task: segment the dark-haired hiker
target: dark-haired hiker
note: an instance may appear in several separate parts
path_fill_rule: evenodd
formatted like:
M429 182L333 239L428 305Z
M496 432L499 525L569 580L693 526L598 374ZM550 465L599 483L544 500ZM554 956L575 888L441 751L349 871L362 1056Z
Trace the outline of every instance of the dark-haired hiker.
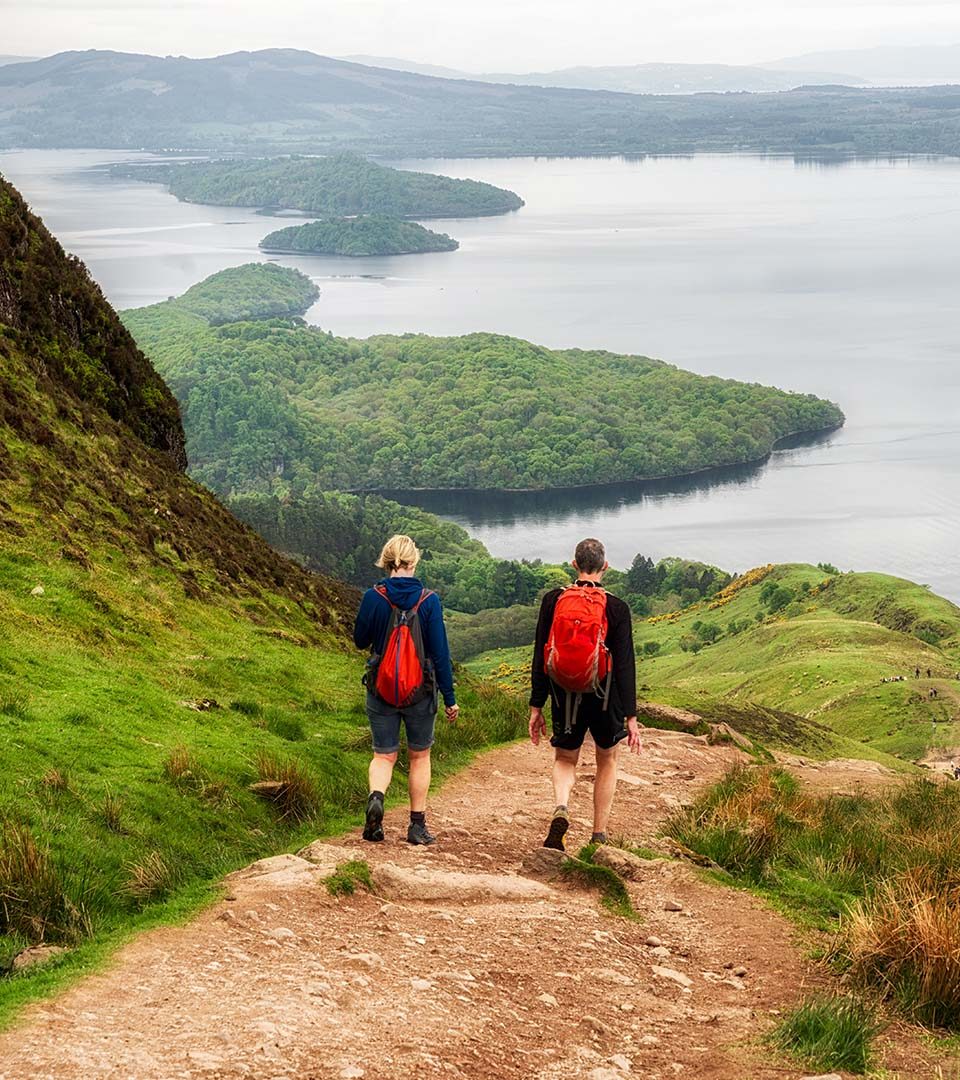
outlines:
M430 752L434 739L438 688L443 697L448 721L455 721L459 713L454 690L450 655L439 597L426 589L414 574L421 555L411 538L398 534L386 543L376 564L389 574L376 588L368 589L362 600L354 630L354 641L359 649L369 648L375 657L383 656L393 627L395 609L405 613L415 609L423 644L425 684L411 704L401 707L386 702L371 685L367 685L366 708L373 739L373 756L369 768L369 789L363 839L376 842L384 839L382 824L385 794L390 784L399 749L401 724L405 727L409 760L410 821L407 838L410 844L427 845L436 842L426 827L426 801L431 778Z
M637 719L635 662L630 610L622 600L604 592L600 583L608 566L603 545L593 538L579 542L572 564L579 576L574 586L550 591L542 599L533 657L529 733L535 747L547 730L542 708L550 697L553 733L550 743L554 747L553 784L556 805L544 847L563 849L565 835L569 827L568 803L576 777L576 768L585 735L589 729L596 747L596 774L594 784L593 842L606 842L606 831L617 783L617 758L620 742L626 738L632 752L639 753L641 744ZM548 667L556 671L560 665L547 658L548 645L557 653L566 647L553 630L568 630L571 642L584 625L596 626L601 637L597 686L579 694L566 690L549 674ZM575 593L563 597L572 590L597 590L603 599L603 607Z

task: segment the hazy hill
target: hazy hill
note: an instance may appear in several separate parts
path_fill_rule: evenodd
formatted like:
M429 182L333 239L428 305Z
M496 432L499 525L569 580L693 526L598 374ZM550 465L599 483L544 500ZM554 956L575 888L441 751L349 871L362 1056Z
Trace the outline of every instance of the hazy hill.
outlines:
M676 153L739 150L814 153L960 153L960 88L917 90L857 90L840 87L803 88L785 93L744 94L640 95L439 78L349 63L295 50L265 50L205 59L151 56L97 51L63 53L30 63L0 67L0 146L178 148L253 152L351 150L384 157L594 153Z
M90 940L197 901L207 881L252 858L284 849L359 811L365 795L366 736L359 679L364 665L346 637L358 593L281 557L184 473L183 434L175 402L77 260L69 258L11 187L0 180L0 876L0 968L27 943L45 940L79 947L60 965L80 969L91 957ZM514 732L518 712L488 697L480 703L465 686L462 692L472 716L457 734L468 748ZM0 1014L34 985L29 976L0 979ZM257 289L260 311L272 305L268 268ZM216 309L201 289L193 298L196 308L215 318ZM250 784L270 781L275 802L255 795ZM450 765L449 744L440 743L438 765Z
M679 474L715 466L763 459L785 435L837 426L844 420L840 408L816 397L685 372L659 360L598 351L546 349L518 339L483 332L449 339L416 334L347 339L295 322L239 322L214 328L196 310L197 289L214 300L224 320L238 290L246 296L266 271L254 264L217 273L177 299L123 313L124 321L170 383L183 407L194 474L219 492L271 491L278 484L295 490L422 488L492 488L539 489ZM281 291L284 279L299 298L305 278L296 271L273 266L271 282ZM250 319L244 303L238 307L238 319Z
M832 70L854 71L875 84L920 86L960 82L960 42L940 45L910 46L884 46L862 49L823 51L785 58L767 63L765 67L784 72L795 72L817 68Z
M390 57L355 55L342 58L360 64L445 78L478 80L486 82L613 91L641 94L684 94L706 92L748 92L788 90L803 85L830 84L861 85L870 81L859 76L812 70L796 71L774 71L767 68L718 64L654 63L611 66L580 66L533 73L483 73L469 72Z

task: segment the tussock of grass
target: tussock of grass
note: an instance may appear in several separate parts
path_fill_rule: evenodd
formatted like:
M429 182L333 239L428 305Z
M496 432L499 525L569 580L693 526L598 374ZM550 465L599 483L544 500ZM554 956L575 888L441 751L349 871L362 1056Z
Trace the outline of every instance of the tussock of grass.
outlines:
M125 802L123 798L108 791L105 795L98 809L98 815L104 826L112 832L123 835L126 831L124 820Z
M60 941L73 939L85 929L85 920L82 912L69 896L60 871L55 865L47 849L38 845L30 829L22 825L6 823L0 832L0 933L19 935L32 944L46 940Z
M598 845L589 843L583 847L576 856L568 856L561 865L561 874L569 879L578 881L601 892L601 901L605 907L613 913L628 919L640 919L633 906L625 882L612 868L594 863L593 857Z
M353 895L357 887L361 886L370 892L374 889L369 865L363 860L354 860L338 864L334 874L326 879L325 884L329 893L334 896L345 895Z
M778 769L737 767L668 823L668 832L679 842L714 861L739 881L759 888L797 914L837 933L831 956L855 985L867 987L922 1021L960 1030L960 844L960 787L923 780L912 781L878 795L813 797L802 792L794 778Z
M152 852L127 868L128 874L123 886L124 893L142 905L160 898L169 890L174 880L174 875L170 866L159 852Z
M778 1048L800 1058L812 1068L826 1072L840 1070L862 1075L869 1068L871 1043L880 1030L874 1011L854 996L839 997L817 997L806 1000L784 1017L771 1034L770 1041Z
M298 822L309 820L319 815L322 808L321 798L316 783L299 762L288 758L282 758L266 751L262 751L257 754L256 767L261 782L274 782L278 785L268 796L282 818Z

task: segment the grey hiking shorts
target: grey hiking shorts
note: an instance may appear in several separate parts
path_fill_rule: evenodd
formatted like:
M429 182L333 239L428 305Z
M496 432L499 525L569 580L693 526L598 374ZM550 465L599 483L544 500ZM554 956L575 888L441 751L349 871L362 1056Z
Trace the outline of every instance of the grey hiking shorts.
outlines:
M403 708L390 705L368 690L366 697L366 710L372 733L374 751L383 754L391 754L399 751L401 723L405 727L408 750L418 751L429 749L434 741L435 722L438 705L436 694L432 692L422 701Z

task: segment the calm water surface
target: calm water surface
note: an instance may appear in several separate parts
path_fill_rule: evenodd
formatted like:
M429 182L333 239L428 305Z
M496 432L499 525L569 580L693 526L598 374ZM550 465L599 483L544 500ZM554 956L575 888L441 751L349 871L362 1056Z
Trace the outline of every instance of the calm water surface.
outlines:
M845 430L811 447L778 451L764 468L734 470L712 480L549 496L417 497L466 525L498 555L560 559L587 532L606 539L614 563L624 566L639 549L651 555L683 554L741 570L765 561L828 560L846 568L883 570L924 582L960 602L960 357L960 161L924 159L866 162L829 167L754 157L699 156L687 159L454 160L403 162L408 167L482 179L516 190L528 201L524 209L504 217L430 223L461 240L459 252L362 260L270 256L311 275L323 291L308 319L340 335L419 331L441 335L491 329L552 346L599 347L656 356L692 370L812 392L839 402L849 418ZM116 307L136 306L175 295L217 269L263 257L255 245L277 222L248 210L182 205L157 186L107 180L93 166L139 155L78 151L0 153L0 171L15 183L69 250L81 255Z

